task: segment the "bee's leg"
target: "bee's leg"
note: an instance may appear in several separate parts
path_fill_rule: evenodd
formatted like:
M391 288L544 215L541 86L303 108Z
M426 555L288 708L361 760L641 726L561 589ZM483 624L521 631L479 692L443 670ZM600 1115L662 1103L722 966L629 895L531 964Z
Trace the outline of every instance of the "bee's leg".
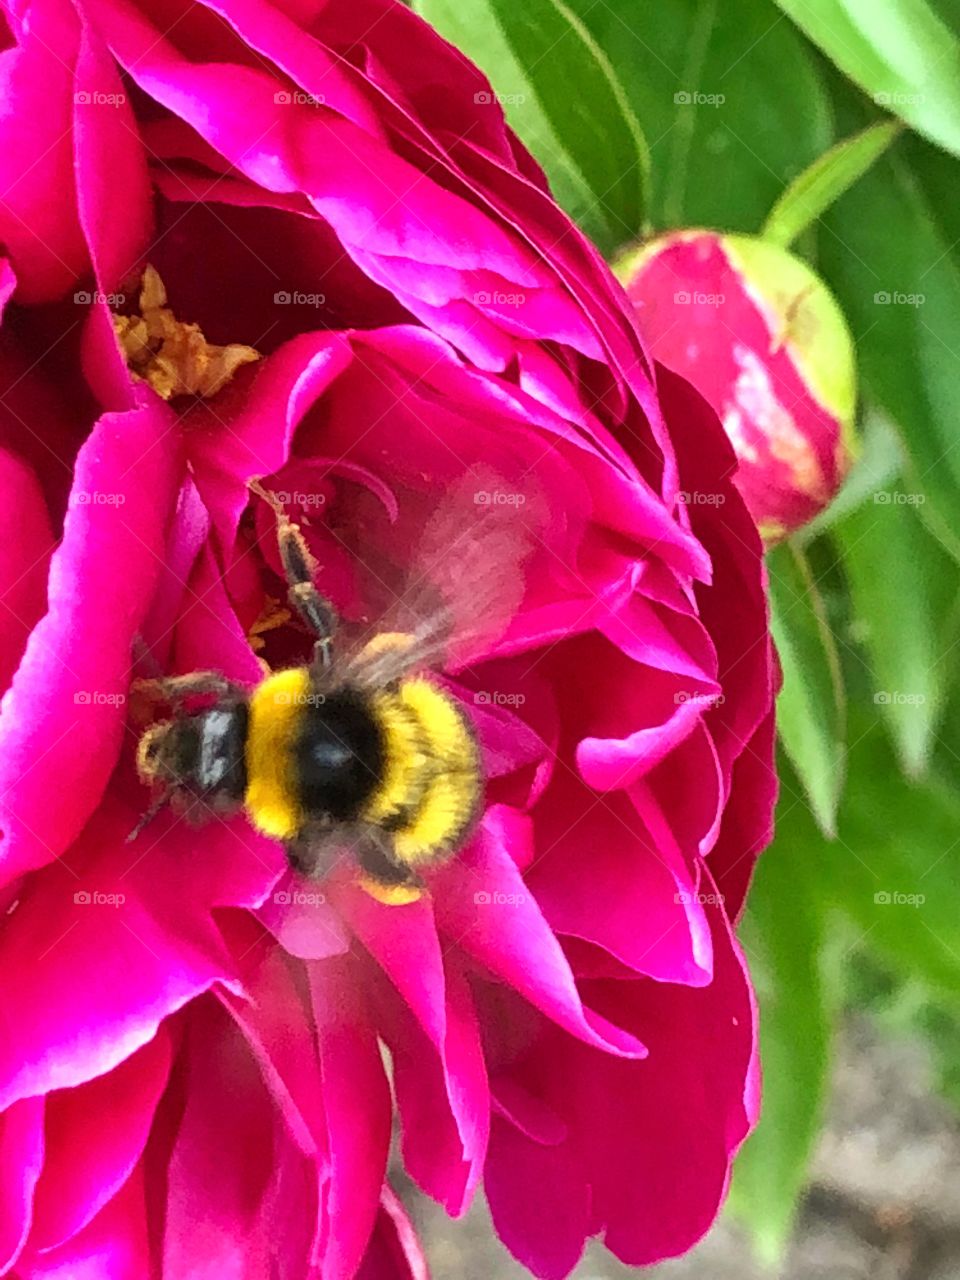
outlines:
M323 597L316 587L314 581L317 566L297 525L291 521L275 494L265 489L255 481L250 481L252 491L269 503L276 515L279 552L288 588L288 601L316 637L314 648L314 666L327 667L330 663L332 643L338 620L336 611L331 603Z
M192 696L207 695L242 698L245 694L243 688L217 671L197 671L182 675L135 680L132 687L135 691L151 698L176 704Z
M314 647L314 665L325 668L330 664L332 645L338 619L334 607L320 594L313 581L314 563L298 527L288 521L279 523L278 535L281 558L288 584L288 598L290 603L316 637Z
M161 791L154 798L134 827L125 838L125 843L131 843L137 839L145 828L152 823L159 814L171 801L171 793L167 791Z

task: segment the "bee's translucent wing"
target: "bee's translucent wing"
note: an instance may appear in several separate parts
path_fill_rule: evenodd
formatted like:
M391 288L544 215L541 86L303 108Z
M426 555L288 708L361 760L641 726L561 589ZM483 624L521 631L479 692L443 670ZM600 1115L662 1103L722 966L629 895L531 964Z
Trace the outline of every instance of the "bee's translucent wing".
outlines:
M367 614L347 650L353 676L369 684L381 684L416 666L432 665L456 672L488 653L521 608L526 589L528 567L546 529L545 503L532 482L521 491L490 470L473 468L448 489L432 512L423 494L401 493L395 522L390 522L382 506L371 501L355 525L355 549ZM382 636L403 636L403 643L383 642Z

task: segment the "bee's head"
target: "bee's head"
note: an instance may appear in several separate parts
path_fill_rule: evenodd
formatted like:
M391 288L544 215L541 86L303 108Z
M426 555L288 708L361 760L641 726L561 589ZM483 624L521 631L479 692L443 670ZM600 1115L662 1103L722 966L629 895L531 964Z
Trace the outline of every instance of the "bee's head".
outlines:
M172 767L175 751L176 726L174 721L163 721L154 724L145 731L139 741L137 753L137 771L142 781L146 783L169 780L173 772Z

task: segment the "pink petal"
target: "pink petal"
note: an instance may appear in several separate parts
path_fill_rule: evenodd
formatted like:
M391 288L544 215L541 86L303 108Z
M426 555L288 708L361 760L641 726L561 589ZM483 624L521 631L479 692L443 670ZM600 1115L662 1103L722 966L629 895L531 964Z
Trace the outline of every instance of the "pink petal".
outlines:
M669 814L672 834L688 865L692 865L697 854L706 855L713 847L718 836L725 798L723 773L713 738L702 720L687 738L653 770L631 788L631 795L639 812L646 813L649 806L657 806L662 814Z
M16 1261L30 1231L33 1209L34 1191L44 1159L44 1101L40 1098L29 1098L15 1103L0 1116L0 1273L4 1274Z
M53 1092L47 1099L47 1149L41 1178L37 1190L30 1248L43 1251L54 1248L82 1230L126 1181L141 1157L153 1122L156 1105L167 1083L171 1054L169 1035L161 1028L156 1038L110 1072L76 1088Z
M363 982L376 1004L376 1027L391 1051L395 1093L402 1123L402 1152L406 1170L423 1191L445 1206L450 1215L459 1216L467 1208L481 1178L489 1129L490 1103L478 1021L470 990L453 957L441 958L428 908L423 902L403 908L383 908L394 913L394 921L380 920L360 931L392 982L378 981L374 972ZM385 937L387 926L395 934L396 946ZM403 929L398 932L396 915L402 911ZM415 967L421 961L426 967L421 975ZM398 990L406 1003L397 1000Z
M551 1146L561 1144L568 1136L568 1126L547 1104L509 1075L501 1074L491 1081L491 1089L495 1113L507 1121L533 1141L542 1145Z
M237 1023L259 1064L275 1100L281 1109L294 1140L306 1154L313 1156L326 1151L327 1140L320 1066L309 1011L297 986L299 975L295 967L279 948L271 947L260 965L245 980L241 995L222 989L218 995Z
M629 1265L646 1265L687 1251L712 1224L727 1188L731 1160L756 1116L755 1010L743 960L720 906L708 906L716 962L713 983L702 987L681 987L644 980L593 980L583 983L592 1003L645 1039L650 1054L640 1062L600 1053L554 1028L543 1031L526 1054L514 1054L508 1070L519 1086L531 1089L563 1118L568 1129L560 1141L534 1141L505 1119L497 1124L511 1134L508 1144L493 1140L485 1176L498 1232L520 1260L540 1277L563 1277L575 1263L583 1234L602 1234L608 1247ZM524 1188L544 1178L553 1199L542 1214ZM584 1225L584 1186L591 1188L588 1222Z
M236 613L227 591L228 581L210 543L205 542L187 579L179 582L181 590L178 613L168 619L163 635L173 640L173 653L169 655L164 669L174 672L214 669L243 685L251 688L262 679L263 669L252 649L247 634ZM258 607L262 602L262 590L258 590ZM205 520L204 534L210 530ZM158 599L155 608L164 603Z
M390 1142L391 1100L375 1030L364 1007L356 969L346 957L313 962L309 967L329 1138L329 1168L323 1192L319 1259L321 1280L352 1280L365 1252L374 1227Z
M174 1280L269 1280L276 1274L272 1255L285 1253L285 1240L274 1238L265 1218L264 1209L278 1152L276 1117L260 1071L226 1012L211 1000L197 1004L191 1011L185 1039L187 1060L185 1082L186 1105L169 1161L167 1207L163 1249L163 1274Z
M505 1120L496 1120L492 1129L490 1157L485 1185L493 1222L502 1241L520 1261L542 1280L564 1280L582 1256L590 1224L591 1189L576 1158L566 1145L548 1147L531 1141Z
M649 773L695 732L718 689L714 680L698 685L685 676L642 666L604 642L594 640L580 652L581 673L570 673L583 687L583 700L571 708L571 720L592 730L580 739L576 749L577 766L585 781L597 791L622 790Z
M253 369L247 386L240 388L242 395L231 385L218 400L216 410L199 404L192 413L189 449L198 488L206 504L223 553L231 551L240 515L250 500L249 479L273 475L285 464L294 432L303 415L350 361L350 350L342 335L325 333L294 338Z
M680 704L663 724L633 731L621 739L585 738L577 747L577 763L584 780L597 791L622 789L651 770L692 733L699 723L702 712L697 704L689 701Z
M192 479L186 479L178 495L176 512L169 531L161 569L155 592L141 631L145 649L161 671L171 670L169 657L181 611L194 609L202 616L219 607L221 601L207 602L202 587L198 590L190 578L209 534L209 518ZM138 670L137 674L145 677L157 673Z
M585 1042L619 1055L642 1058L646 1051L640 1042L582 1004L570 968L530 889L523 880L502 842L502 826L496 808L487 811L481 831L469 847L453 862L436 874L433 885L436 915L440 931L492 973L504 979L535 1006Z
M343 39L343 22L351 21L351 45L363 51L362 64L380 92L380 120L388 120L400 138L405 154L416 153L424 169L443 169L446 180L542 257L572 296L606 348L621 391L627 385L642 403L647 419L637 437L645 438L650 431L665 454L664 487L670 500L678 487L669 442L649 381L650 365L642 351L624 295L613 283L598 253L572 226L546 193L542 175L518 142L507 134L507 148L497 131L504 128L499 110L476 112L476 93L490 91L483 78L465 67L456 50L422 30L412 30L415 21L381 0L372 0L346 14L339 9L316 20L313 28L335 43ZM412 51L419 50L430 72L412 76L406 62Z
M680 460L683 490L723 496L723 503L690 504L687 508L693 529L710 553L714 564L714 582L697 590L699 613L716 646L724 701L709 710L707 723L713 734L727 786L732 764L769 710L774 685L759 534L731 478L736 468L735 456L714 412L686 381L658 366L658 387Z
M99 290L107 294L116 291L147 250L152 230L152 197L143 146L133 108L118 69L102 41L85 20L81 22L73 88L73 140L78 186L79 215L84 229Z
M114 767L123 737L133 641L147 612L162 561L167 525L175 502L181 470L178 437L170 411L157 399L145 409L101 418L77 458L74 484L62 542L51 560L48 613L32 632L20 667L0 706L0 734L5 746L0 762L0 818L4 837L0 849L0 874L8 880L63 853L95 808ZM52 791L61 798L56 805L49 803ZM78 736L85 748L77 751Z
M581 1132L590 1135L596 1214L606 1225L605 1242L618 1257L633 1265L644 1265L685 1252L710 1227L725 1194L732 1157L753 1122L755 1011L743 959L720 907L707 910L714 930L715 981L706 989L637 986L632 993L618 984L607 987L600 1007L621 1012L649 1043L650 1056L630 1072L596 1057L580 1078L577 1090ZM704 1088L704 1072L709 1072L710 1088Z
M0 940L0 968L23 976L22 982L5 984L0 992L0 1027L8 1029L0 1044L0 1107L13 1100L79 1084L111 1070L154 1037L161 1021L216 982L236 979L235 965L210 914L215 901L229 899L241 850L225 827L219 825L202 835L204 858L189 857L196 835L180 831L181 840L166 841L164 855L123 843L133 819L129 809L107 810L93 821L70 854L71 867L62 860L33 875L9 912Z
M8 259L0 256L0 320L5 308L16 288L16 275Z
M5 104L0 123L0 239L9 254L18 277L19 301L48 301L66 292L87 266L87 251L76 210L77 195L72 150L73 72L78 40L78 20L73 7L64 0L42 0L11 13L10 25L16 44L0 53L0 100Z
M33 1254L21 1260L17 1270L18 1280L142 1280L152 1274L145 1207L143 1168L139 1166L122 1187L85 1229L58 1248L43 1254Z
M304 888L302 877L288 871L278 882L274 892L258 910L258 917L290 956L305 960L320 960L346 954L350 948L350 938L338 913L315 888Z
M6 497L0 511L0 691L7 688L22 656L30 632L46 610L47 576L54 539L44 498L33 472L13 454L0 448L0 488Z
M774 809L778 792L778 780L774 766L775 720L772 710L739 756L733 770L730 799L725 809L718 840L710 855L709 865L718 887L724 896L727 914L733 921L739 918L757 859L772 839Z
M426 1259L413 1226L402 1204L389 1185L385 1185L381 1197L381 1208L368 1250L354 1280L431 1280Z
M624 797L614 794L600 798L573 779L560 779L535 815L539 855L527 879L545 916L555 931L598 944L635 971L663 981L704 985L710 981L712 964L709 929L695 901L695 881L686 871L682 859L658 847Z

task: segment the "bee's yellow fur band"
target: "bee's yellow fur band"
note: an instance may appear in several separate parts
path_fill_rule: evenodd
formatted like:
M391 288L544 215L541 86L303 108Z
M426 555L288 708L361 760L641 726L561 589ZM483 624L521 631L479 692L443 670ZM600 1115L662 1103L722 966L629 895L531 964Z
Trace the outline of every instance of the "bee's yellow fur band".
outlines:
M419 723L424 764L407 796L397 807L406 815L401 823L393 827L393 847L400 860L411 867L428 862L454 845L471 820L479 792L479 775L475 745L469 729L455 702L441 689L427 679L415 678L403 682L385 712L387 721L398 723L411 716Z
M362 820L389 829L397 857L411 869L427 863L454 846L468 827L479 797L479 772L476 747L466 720L451 697L429 680L417 677L371 695L371 708L383 735L384 775L360 815ZM251 693L246 750L248 784L244 802L253 825L267 836L283 840L294 838L307 820L299 800L292 757L311 691L309 671L304 667L273 673Z
M296 779L292 764L293 747L301 727L310 689L310 675L306 667L277 671L259 684L250 697L246 752L247 784L245 805L252 824L267 836L284 840L293 838L303 825L304 817L296 791Z
M405 706L402 696L397 693L382 691L372 695L372 707L384 741L384 772L382 780L365 807L363 816L366 821L379 825L399 820L405 812L418 807L423 797L429 777L428 745L418 717Z
M402 906L418 901L422 896L423 891L414 884L385 884L368 875L361 875L359 881L361 886L367 894L382 904L390 906Z

